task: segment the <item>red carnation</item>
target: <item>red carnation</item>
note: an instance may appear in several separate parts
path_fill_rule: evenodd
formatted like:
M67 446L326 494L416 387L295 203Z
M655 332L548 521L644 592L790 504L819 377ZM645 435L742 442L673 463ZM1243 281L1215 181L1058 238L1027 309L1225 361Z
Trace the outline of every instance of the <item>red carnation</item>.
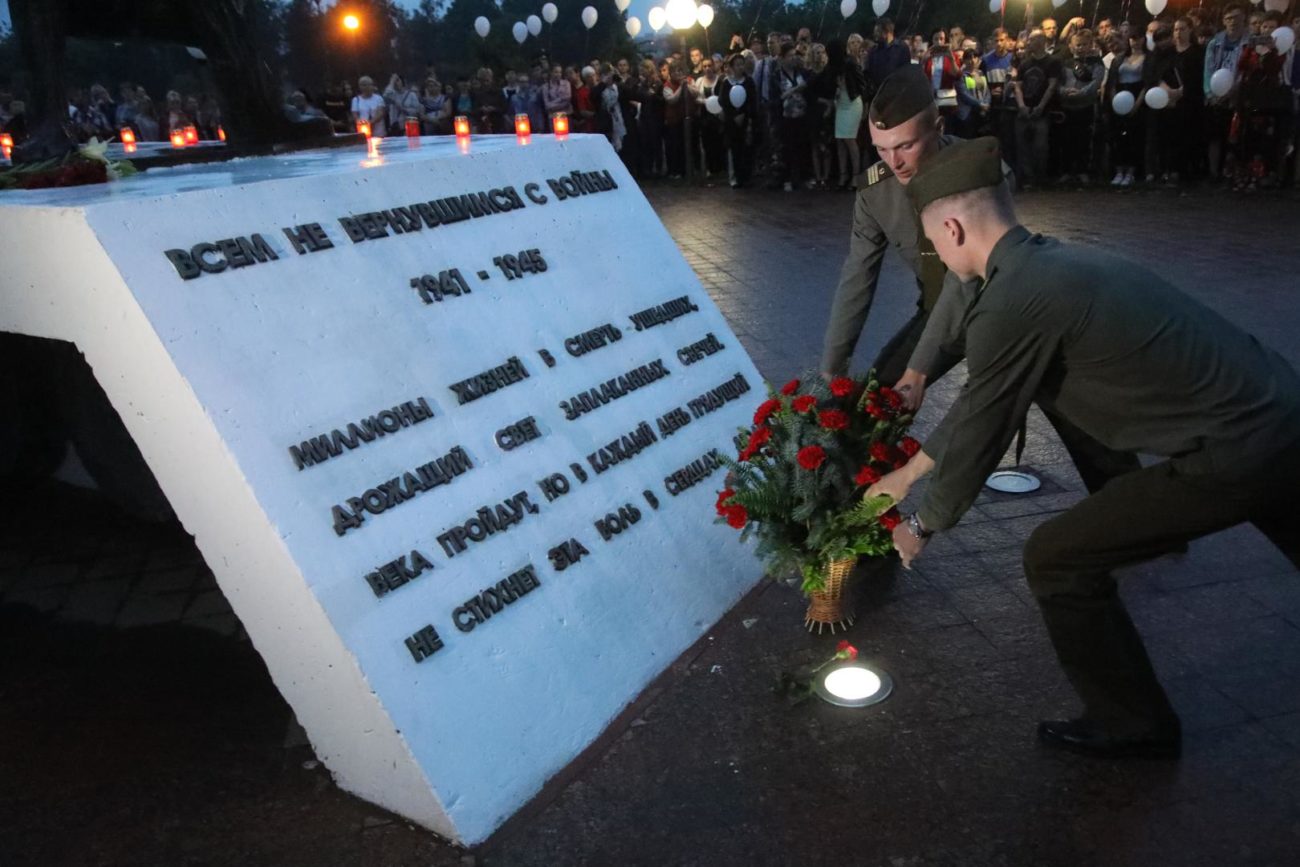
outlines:
M897 508L891 508L877 518L880 524L887 530L893 531L902 521L902 517Z
M781 402L776 399L769 399L760 404L756 411L753 421L755 425L761 425L765 424L770 416L781 408Z
M900 450L909 458L915 455L920 451L922 447L920 442L914 438L907 436L902 438L899 445Z
M834 379L829 383L829 387L832 394L837 397L845 397L851 394L856 388L856 384L852 379L845 377L839 377Z
M735 495L735 491L731 489L725 489L719 493L715 506L718 515L725 515L726 511L725 502Z
M892 449L888 444L881 442L875 442L870 446L869 453L872 460L879 461L885 463L892 463L894 457Z
M816 404L816 398L810 395L803 395L792 400L792 408L799 413L804 413L808 412L814 408Z
M878 420L888 420L891 414L888 409L873 401L866 403L865 411L874 418Z
M748 443L749 447L756 448L766 443L772 437L772 431L770 427L763 426L754 429L750 436Z
M747 462L757 453L758 449L755 447L748 445L738 453L738 462Z
M819 413L819 424L824 428L830 430L841 430L849 427L849 418L847 414L840 410L827 410Z
M814 445L809 445L799 450L796 456L798 464L806 470L815 470L826 460L826 452L822 447Z
M892 388L884 387L880 389L881 397L890 409L897 410L902 407L903 403L902 396Z
M858 655L857 649L845 640L838 642L836 654L837 658L850 659L856 659Z
M800 383L799 379L793 379L787 383L780 389L780 393L787 396L795 394L799 387Z
M873 484L881 480L881 474L870 466L863 466L853 480L857 486L865 486Z
M742 530L748 521L748 516L746 508L740 505L727 506L725 515L727 524L733 528Z

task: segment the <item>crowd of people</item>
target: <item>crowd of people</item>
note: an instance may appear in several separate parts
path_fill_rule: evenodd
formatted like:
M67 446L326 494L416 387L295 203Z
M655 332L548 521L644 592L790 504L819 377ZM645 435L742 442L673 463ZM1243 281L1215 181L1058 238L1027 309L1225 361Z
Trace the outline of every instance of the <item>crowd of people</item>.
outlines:
M1242 191L1294 183L1300 58L1293 43L1280 52L1271 34L1285 23L1282 15L1232 1L1218 10L1200 6L1173 20L1155 18L1143 29L1126 21L1071 19L1062 28L1050 17L1017 33L999 27L982 39L960 26L904 36L888 18L879 18L869 39L858 34L821 44L808 28L746 39L735 34L726 54L707 55L699 48L653 56L637 55L568 66L542 56L527 69L488 69L445 82L433 64L408 80L393 73L382 88L369 75L329 88L314 99L307 90L286 87L285 112L290 119L328 117L340 133L365 122L373 135L403 134L413 120L425 135L451 134L454 117L468 117L476 133L510 133L517 115L527 115L533 132L548 132L555 114L567 115L572 132L603 133L638 179L681 178L690 167L697 174L742 187L758 180L770 186L849 189L874 157L862 113L886 75L905 64L918 64L931 80L949 134L966 138L995 134L1022 187L1110 182L1114 187L1220 181ZM142 88L123 82L116 101L101 84L69 94L69 124L80 138L110 139L129 126L139 141L166 140L173 129L195 126L201 138L217 138L221 116L215 98L169 92L160 107ZM22 102L0 91L0 128L20 139L25 121ZM1210 81L1219 70L1229 71L1231 87L1218 93Z

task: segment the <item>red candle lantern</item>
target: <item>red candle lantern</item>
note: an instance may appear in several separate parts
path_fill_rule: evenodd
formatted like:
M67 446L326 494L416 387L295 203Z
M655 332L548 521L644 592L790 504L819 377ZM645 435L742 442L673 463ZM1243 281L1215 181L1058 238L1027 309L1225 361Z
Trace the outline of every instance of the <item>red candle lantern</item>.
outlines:
M515 131L518 136L528 136L531 132L530 121L527 114L517 114L515 117Z
M217 134L219 142L226 142L226 135L223 126L218 125L217 130Z
M408 117L405 122L405 132L408 137L416 138L420 136L421 132L420 123L419 119L414 117Z
M371 127L370 122L358 120L356 126L356 131L368 138L371 136Z
M566 113L558 112L552 115L552 127L555 135L561 137L567 136L570 131L569 120Z
M183 129L184 143L186 145L193 145L198 143L199 139L197 129L194 125L188 125Z
M5 160L11 159L13 147L13 139L11 134L7 133L0 133L0 154Z
M459 138L468 138L470 135L470 124L468 116L458 116L454 118L454 129L455 135Z
M119 130L120 141L125 145L133 145L136 141L136 137L134 131L128 127L124 127Z
M173 130L170 134L170 143L175 148L184 148L186 143L184 132L180 130Z

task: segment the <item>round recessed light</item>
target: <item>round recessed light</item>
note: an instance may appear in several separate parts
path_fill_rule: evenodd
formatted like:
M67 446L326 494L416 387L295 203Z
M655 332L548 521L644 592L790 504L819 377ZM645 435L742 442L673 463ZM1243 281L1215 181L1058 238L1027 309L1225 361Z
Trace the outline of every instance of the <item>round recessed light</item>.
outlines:
M814 692L825 701L842 707L866 707L883 701L892 693L893 681L888 674L854 661L829 668L818 674L814 684Z

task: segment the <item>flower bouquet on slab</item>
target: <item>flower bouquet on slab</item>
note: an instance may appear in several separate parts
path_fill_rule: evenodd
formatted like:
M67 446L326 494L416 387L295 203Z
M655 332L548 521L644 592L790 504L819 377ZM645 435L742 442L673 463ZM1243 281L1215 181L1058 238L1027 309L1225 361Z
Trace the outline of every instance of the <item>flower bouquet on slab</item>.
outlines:
M892 551L891 531L902 520L888 497L863 498L866 488L906 462L921 448L919 442L905 435L912 419L897 391L880 385L872 372L856 377L839 377L827 382L818 374L787 383L757 407L751 429L742 429L737 439L738 457L723 459L729 470L727 488L719 493L716 505L719 520L741 531L743 541L755 536L758 553L772 577L800 576L802 591L810 598L805 623L810 630L847 628L854 621L847 583L859 556L884 557Z

